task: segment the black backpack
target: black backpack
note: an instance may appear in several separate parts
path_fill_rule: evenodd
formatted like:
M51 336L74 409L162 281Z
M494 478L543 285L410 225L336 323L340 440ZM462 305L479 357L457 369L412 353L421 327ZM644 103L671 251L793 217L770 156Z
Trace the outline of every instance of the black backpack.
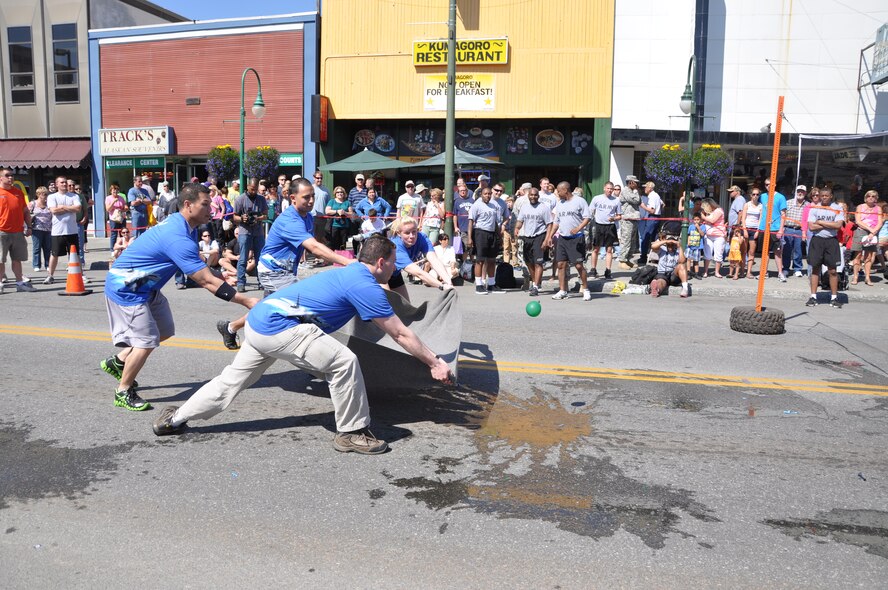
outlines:
M645 265L636 269L629 281L630 284L641 285L648 285L655 277L657 273L657 268L651 265Z
M517 288L517 282L514 275L514 267L508 263L503 262L496 265L495 278L495 285L503 289L513 289Z

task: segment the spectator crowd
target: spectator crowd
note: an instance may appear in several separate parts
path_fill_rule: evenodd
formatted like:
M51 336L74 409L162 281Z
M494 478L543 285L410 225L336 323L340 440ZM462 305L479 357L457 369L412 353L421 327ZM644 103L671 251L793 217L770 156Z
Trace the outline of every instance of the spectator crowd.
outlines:
M681 287L681 297L689 296L689 280L755 278L756 254L761 258L759 272L767 273L773 257L777 281L801 278L819 286L822 274L835 299L831 282L872 285L874 269L887 272L884 255L888 245L888 204L872 189L846 201L826 187L797 186L789 199L778 189L771 199L768 179L753 184L747 191L731 185L727 213L711 198L681 196L676 217L665 218L665 204L652 181L642 184L634 174L626 177L624 186L609 181L587 202L580 187L542 177L537 186L524 182L513 195L482 173L473 192L462 178L457 180L451 212L445 209L444 191L407 180L403 193L390 203L379 192L372 177L356 174L353 187L325 187L321 172L313 173L313 238L349 260L358 253L362 240L377 232L403 238L402 248L411 252L399 270L405 270L409 281L448 289L454 280L472 280L477 295L499 294L513 286L515 268L522 271L529 296L540 296L545 268L551 265L551 279L558 281L552 299L567 299L571 290L590 300L589 280L612 279L613 265L641 274L654 297L667 293L670 286ZM32 271L45 274L43 284L53 284L58 263L74 246L83 264L92 202L75 182L60 176L47 187L38 187L28 205L12 183L12 171L4 168L0 182L0 235L3 245L0 275L7 282L5 263L10 256L17 290L33 291L29 278L21 273L21 262L27 259L25 237L31 237ZM238 291L245 292L248 276L257 276L257 262L270 228L292 204L291 185L301 177L279 175L277 183L250 179L242 191L237 180L224 187L211 176L204 184L210 191L212 220L198 229L197 246L206 265L236 274ZM167 181L153 189L148 177L136 176L126 192L113 183L103 202L108 225L110 264L149 228L178 210L178 200ZM299 263L323 266L330 262L305 250ZM679 241L687 206L690 210L686 247ZM454 219L453 239L442 231L448 215ZM176 288L187 288L187 276L177 275ZM567 287L572 270L579 279L572 290ZM643 274L637 269L652 266Z

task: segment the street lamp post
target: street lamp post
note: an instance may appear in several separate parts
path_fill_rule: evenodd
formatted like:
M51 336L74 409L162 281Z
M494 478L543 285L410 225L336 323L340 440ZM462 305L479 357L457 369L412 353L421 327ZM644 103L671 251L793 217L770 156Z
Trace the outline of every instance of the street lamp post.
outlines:
M262 96L261 87L261 81L258 72L251 67L247 67L242 73L241 94L240 130L239 179L241 192L246 190L244 174L245 142L245 117L246 113L245 108L245 79L248 72L253 72L257 79L258 91L256 99L252 107L252 112L255 117L260 119L264 116L266 109Z
M688 151L691 158L693 158L694 150L694 137L696 117L695 86L695 76L696 60L694 55L692 55L689 62L686 86L680 100L680 108L683 113L689 116L689 126ZM681 239L682 250L686 250L688 233L691 217L692 208L691 185L691 179L687 179L685 188L684 209L682 222Z

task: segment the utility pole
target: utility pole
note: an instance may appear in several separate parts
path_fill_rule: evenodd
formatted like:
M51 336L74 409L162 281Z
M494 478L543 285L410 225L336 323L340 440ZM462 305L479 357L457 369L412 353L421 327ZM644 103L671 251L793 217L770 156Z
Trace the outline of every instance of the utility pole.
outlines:
M454 231L454 216L457 212L453 211L454 165L455 121L455 87L456 65L456 24L457 0L449 0L447 80L447 104L445 132L445 159L444 184L445 210L454 215L446 215L444 232L452 238Z

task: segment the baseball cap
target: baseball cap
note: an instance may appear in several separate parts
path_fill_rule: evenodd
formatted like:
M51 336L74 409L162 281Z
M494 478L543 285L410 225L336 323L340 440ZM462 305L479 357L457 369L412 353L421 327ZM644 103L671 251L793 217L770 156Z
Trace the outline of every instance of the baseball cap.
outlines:
M301 178L301 175L296 174L292 176L291 181L293 181L297 180Z
M147 175L144 175L140 178L144 181L148 181L152 178L151 177Z
M482 174L477 177L478 182L479 181L489 181L490 179L490 177L486 175Z
M355 177L356 180L364 180L365 178L363 174L357 174Z
M190 181L192 183L196 183L200 182L198 177L192 177ZM146 177L143 177L143 181L145 178Z
M534 187L533 186L530 182L525 182L520 186L520 190L528 190Z
M807 187L804 185L798 185L796 188L797 193L799 191L807 192Z
M414 181L410 180L407 180L405 183L405 187L408 186L415 186L415 185Z
M627 175L625 179L626 182L634 182L638 183L639 181L637 177L633 175Z

